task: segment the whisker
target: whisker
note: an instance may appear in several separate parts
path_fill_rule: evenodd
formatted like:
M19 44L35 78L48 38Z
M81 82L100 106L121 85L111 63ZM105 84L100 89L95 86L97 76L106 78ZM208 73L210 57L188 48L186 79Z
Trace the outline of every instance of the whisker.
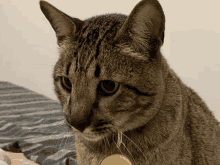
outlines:
M107 147L106 142L104 137L105 149L106 152L106 145ZM100 136L105 137L103 135Z
M66 149L66 143L68 146L68 142L70 137L67 137L66 141L64 145L64 149Z
M136 113L130 112L139 119L144 123L145 123L141 118L136 115L134 114Z
M55 148L58 148L56 147L60 140L59 139L56 143ZM59 135L61 135L67 133L65 132L64 132Z
M115 141L114 142L115 144L121 153L123 155L124 155L121 150L117 145Z
M44 46L31 44L32 45L36 47L41 47L46 49L57 55L58 55L60 54L56 53L49 49L45 47Z
M106 137L109 147L110 148L111 148L110 144L107 137Z
M68 143L68 142L70 138L71 137L67 137L67 139L66 144L69 144ZM68 131L69 135L71 134L69 133ZM65 149L66 147L66 146L65 144Z
M57 35L54 35L53 31L51 29L51 25L50 25L45 17L42 17L45 22L48 26L50 30L51 33L55 36Z
M25 134L29 133L30 131L30 133L33 132L45 132L41 130L45 129L43 128L38 128L33 131L33 129L27 130L29 131L21 132L19 131L14 134L15 139L17 136L21 136L20 137L24 135ZM36 139L37 138L41 136L43 135L35 135ZM14 124L20 128L15 122ZM56 127L60 127L63 125L59 126L54 126ZM35 117L35 119L36 119L36 118ZM62 121L61 120L61 122L62 122ZM48 132L49 132L49 131L48 130ZM17 135L17 133L18 133L18 134Z
M140 148L128 137L123 133L121 134L123 135L133 143L139 150L143 155L147 161L147 159L146 157Z
M56 130L49 136L53 135L53 133L57 132L57 128Z
M110 149L111 151L111 155L112 153L112 151L111 146L108 140L108 138L106 138Z
M74 147L75 147L75 143L74 136L72 136L70 140L72 139L73 144L70 143L70 147L72 145Z
M61 147L62 142L65 138L65 135L62 139L61 144L60 142L60 147L58 149L62 148ZM66 133L66 132L65 131L65 133Z
M135 160L130 152L123 142L122 143L131 156L134 161L135 165L136 164Z
M50 66L54 66L54 65L42 64L32 64L35 65L45 65Z
M22 133L18 136L23 136L21 135L31 132L44 132L43 129L45 128L37 128L37 129L33 131L31 128L29 131L27 131ZM54 127L56 129L51 135L55 132L56 132L58 128L63 126L64 124L60 125L58 125ZM54 130L50 131L46 131L49 133L53 131ZM40 137L41 135L37 136L34 137ZM60 123L64 121L60 121L59 123Z

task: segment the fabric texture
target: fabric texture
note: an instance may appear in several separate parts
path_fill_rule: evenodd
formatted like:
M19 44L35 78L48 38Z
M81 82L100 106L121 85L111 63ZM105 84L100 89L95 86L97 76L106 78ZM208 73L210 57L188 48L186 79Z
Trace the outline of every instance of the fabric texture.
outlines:
M39 164L46 165L72 165L77 164L76 157L76 152L73 133L69 131L68 127L66 125L65 120L60 103L30 90L8 82L0 82L0 148L6 151L17 153L23 153L25 157Z

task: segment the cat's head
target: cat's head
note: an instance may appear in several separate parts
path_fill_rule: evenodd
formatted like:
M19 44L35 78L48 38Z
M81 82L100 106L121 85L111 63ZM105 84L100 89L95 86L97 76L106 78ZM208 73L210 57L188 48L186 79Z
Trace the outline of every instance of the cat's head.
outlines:
M59 59L54 69L54 79L55 89L59 99L63 107L63 111L68 124L72 130L84 135L89 139L100 139L113 133L129 131L145 125L149 121L156 115L162 103L164 90L164 77L162 65L162 57L160 53L160 49L164 40L165 18L162 8L157 0L141 0L132 11L129 16L118 14L111 14L92 17L83 21L76 18L71 17L44 1L40 1L41 9L51 24L56 33L58 44L61 50Z

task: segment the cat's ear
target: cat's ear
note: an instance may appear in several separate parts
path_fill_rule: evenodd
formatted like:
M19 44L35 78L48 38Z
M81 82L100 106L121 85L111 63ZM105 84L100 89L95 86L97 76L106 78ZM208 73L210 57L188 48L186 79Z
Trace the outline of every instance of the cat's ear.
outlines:
M83 23L84 22L76 18L73 18L64 13L47 2L42 0L40 0L40 7L43 13L50 23L56 33L57 38L57 42L59 46L61 46L63 41L68 37L66 36L71 36L75 34L81 27Z
M165 22L165 18L164 13L161 6L157 0L143 0L137 4L132 11L121 28L118 32L115 38L115 40L121 40L126 42L126 41L135 46L136 50L138 50L142 51L146 49L159 49L159 47L163 44L164 38Z

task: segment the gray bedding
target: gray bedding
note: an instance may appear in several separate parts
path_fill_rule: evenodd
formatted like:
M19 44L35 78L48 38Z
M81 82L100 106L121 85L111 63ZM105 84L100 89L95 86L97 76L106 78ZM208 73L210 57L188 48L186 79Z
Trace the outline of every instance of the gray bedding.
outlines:
M57 102L37 93L20 86L7 82L0 82L0 148L6 151L18 153L23 153L25 157L39 164L46 165L67 165L76 164L75 156L75 149L73 133L69 131L67 125L66 127L64 116L62 112L62 107L59 102Z

